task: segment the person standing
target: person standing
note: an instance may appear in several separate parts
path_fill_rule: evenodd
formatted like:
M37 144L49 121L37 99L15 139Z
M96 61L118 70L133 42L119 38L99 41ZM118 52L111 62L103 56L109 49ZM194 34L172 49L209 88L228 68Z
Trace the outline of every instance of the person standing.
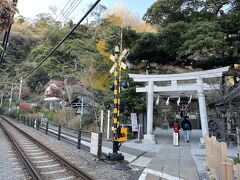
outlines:
M178 141L180 141L180 125L178 121L176 120L173 126L173 129L175 133L178 133Z
M189 143L190 141L190 131L192 130L192 126L190 121L189 121L187 116L184 116L184 118L181 123L181 128L183 129L184 133L184 138L185 142Z

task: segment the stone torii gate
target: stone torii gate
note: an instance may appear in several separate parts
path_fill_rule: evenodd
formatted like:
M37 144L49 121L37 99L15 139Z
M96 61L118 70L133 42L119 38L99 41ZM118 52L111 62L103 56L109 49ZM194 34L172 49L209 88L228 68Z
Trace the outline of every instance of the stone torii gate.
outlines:
M136 88L136 92L143 92L147 93L147 134L144 135L144 143L155 144L155 137L153 134L153 93L156 92L168 95L171 93L178 94L185 93L187 92L192 94L195 93L198 97L200 116L202 131L202 136L208 135L208 127L207 112L204 91L215 90L221 86L219 84L215 85L204 83L203 79L208 79L212 78L221 77L223 72L227 71L229 68L229 66L226 67L210 70L194 72L174 74L154 75L128 74L131 79L132 77L135 82L144 82L148 83L148 86ZM154 85L154 82L169 82L169 85L163 86L158 86ZM191 83L186 83L188 81Z

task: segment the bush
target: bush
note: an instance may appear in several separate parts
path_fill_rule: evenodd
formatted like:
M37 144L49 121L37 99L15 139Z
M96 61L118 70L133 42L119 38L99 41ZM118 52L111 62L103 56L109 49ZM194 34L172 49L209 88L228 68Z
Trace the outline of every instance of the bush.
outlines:
M238 154L237 152L237 157L232 157L233 160L235 165L238 164L240 164L239 152Z
M17 110L11 110L9 114L10 117L16 119L18 115L18 114Z
M4 113L4 109L2 108L0 108L0 115L3 115Z
M83 114L82 117L82 127L84 125L88 125L94 123L94 118L95 118L93 114Z
M45 118L46 117L51 123L53 120L53 112L51 111L44 111L43 113Z

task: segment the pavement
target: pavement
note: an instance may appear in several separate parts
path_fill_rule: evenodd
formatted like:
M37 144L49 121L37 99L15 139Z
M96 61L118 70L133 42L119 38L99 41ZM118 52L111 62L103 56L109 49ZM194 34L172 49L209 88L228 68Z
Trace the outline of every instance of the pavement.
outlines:
M142 169L142 173L136 178L135 176L134 180L161 180L194 180L205 179L203 173L205 162L205 150L199 148L199 144L201 135L201 130L193 130L191 133L191 138L190 143L188 143L181 141L183 138L183 134L181 134L180 146L173 146L173 142L172 129L168 130L163 130L159 128L154 131L155 137L157 143L153 145L141 143L137 143L136 140L131 140L124 143L120 148L119 153L123 154L125 159L129 164L130 167L138 169ZM104 141L103 146L102 152L107 153L112 152L112 143Z

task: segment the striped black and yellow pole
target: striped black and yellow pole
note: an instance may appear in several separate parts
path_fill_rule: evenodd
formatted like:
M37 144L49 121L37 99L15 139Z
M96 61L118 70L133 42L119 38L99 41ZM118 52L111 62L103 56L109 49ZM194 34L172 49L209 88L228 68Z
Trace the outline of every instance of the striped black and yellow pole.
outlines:
M115 49L115 53L114 68L114 107L113 114L114 134L113 151L113 153L117 153L117 152L119 149L119 142L116 140L118 140L118 136L119 120L119 87L119 73L118 68L119 70L119 64L118 60L119 56L119 49L116 45Z

